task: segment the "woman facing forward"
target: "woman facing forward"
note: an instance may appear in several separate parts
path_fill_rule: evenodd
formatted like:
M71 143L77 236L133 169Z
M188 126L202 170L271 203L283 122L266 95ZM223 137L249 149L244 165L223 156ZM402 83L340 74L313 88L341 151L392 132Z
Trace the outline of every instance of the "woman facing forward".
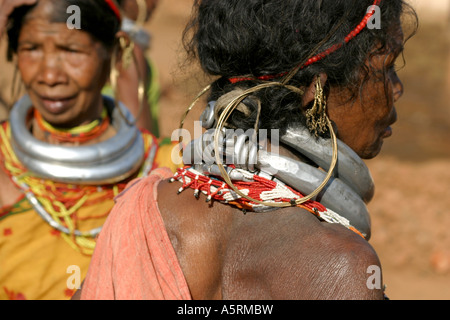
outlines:
M380 260L370 244L370 217L365 204L373 197L374 187L370 174L362 159L371 159L379 153L384 140L392 134L391 126L396 120L395 103L403 94L403 87L395 71L395 61L402 52L405 37L402 30L401 17L406 14L416 15L402 0L251 0L196 0L195 14L185 33L188 49L209 75L216 76L216 80L201 93L208 92L208 103L201 118L205 133L187 145L183 151L184 167L174 175L161 169L131 185L119 198L100 236L81 294L81 299L384 299Z
M139 130L134 124L135 120L124 105L102 95L101 91L110 74L111 61L118 51L117 62L121 63L121 55L130 43L124 32L120 31L121 15L116 3L106 0L47 0L14 2L1 0L0 28L4 27L5 15L10 13L7 31L9 48L26 89L26 95L17 101L11 111L9 119L0 125L1 163L4 169L0 171L0 299L69 299L86 274L97 236L114 202L114 197L119 194L130 180L145 175L153 168L162 163L156 139L148 132ZM81 29L68 28L67 19L74 13L73 6L79 7Z

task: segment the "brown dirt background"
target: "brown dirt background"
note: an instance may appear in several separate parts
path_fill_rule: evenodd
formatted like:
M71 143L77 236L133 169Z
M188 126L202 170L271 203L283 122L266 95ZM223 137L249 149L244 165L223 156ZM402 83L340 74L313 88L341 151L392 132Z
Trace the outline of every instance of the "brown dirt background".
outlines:
M397 104L398 121L394 126L394 135L385 141L384 148L378 157L366 162L370 169L376 185L375 197L369 205L373 227L371 243L381 259L388 296L392 299L417 300L440 299L450 299L450 192L450 76L450 22L436 17L429 18L419 10L419 18L423 18L417 35L407 43L405 53L406 65L399 73L405 87L405 93ZM184 64L184 54L181 44L181 34L190 14L192 0L160 0L159 6L147 27L154 37L149 55L158 67L162 93L160 104L160 119L162 136L170 137L173 130L178 127L182 115L195 95L207 82L197 68ZM4 62L5 42L3 38L0 48L0 98L9 103L13 66ZM187 122L197 120L201 112L199 105L188 117ZM0 107L0 118L7 117L7 110ZM184 127L191 130L189 125Z

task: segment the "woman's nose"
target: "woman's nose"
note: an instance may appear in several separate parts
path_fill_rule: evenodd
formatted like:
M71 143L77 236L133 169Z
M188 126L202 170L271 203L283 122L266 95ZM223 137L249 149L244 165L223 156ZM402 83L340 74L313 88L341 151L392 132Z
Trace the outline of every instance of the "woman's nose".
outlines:
M393 87L393 92L394 102L395 102L403 95L404 89L403 83L402 83L397 74L398 73L394 73L391 77L391 79Z
M54 54L50 54L45 56L42 60L38 78L41 83L50 86L54 86L65 83L67 80L66 74L63 70L58 56Z

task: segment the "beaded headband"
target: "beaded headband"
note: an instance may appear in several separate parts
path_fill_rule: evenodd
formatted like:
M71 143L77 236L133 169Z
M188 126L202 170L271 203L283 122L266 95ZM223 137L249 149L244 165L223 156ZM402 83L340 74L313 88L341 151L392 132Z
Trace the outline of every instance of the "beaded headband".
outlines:
M342 47L344 43L347 43L354 38L366 27L369 20L374 14L374 10L370 10L364 17L358 26L355 28L345 37L343 42L335 44L329 48L318 54L308 59L304 64L296 66L294 69L302 69L312 64L321 60L332 53L336 51ZM229 78L228 80L233 84L238 82L252 80L269 80L282 77L288 74L290 72L285 72L274 75L265 75L257 77L244 77L246 76ZM375 0L371 7L379 5L382 0Z
M121 21L121 14L119 9L115 2L116 1L110 0L105 0L105 1L108 5L110 8L114 13L119 21L120 23Z

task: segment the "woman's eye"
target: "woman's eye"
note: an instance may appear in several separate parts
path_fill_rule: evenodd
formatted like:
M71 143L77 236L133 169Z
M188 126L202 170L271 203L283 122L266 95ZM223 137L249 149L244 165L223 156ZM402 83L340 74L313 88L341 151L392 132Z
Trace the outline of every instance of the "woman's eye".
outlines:
M37 50L37 46L21 46L20 48L19 46L19 51L33 51Z
M65 51L71 53L77 53L81 52L79 50L74 48L67 47L62 49Z

